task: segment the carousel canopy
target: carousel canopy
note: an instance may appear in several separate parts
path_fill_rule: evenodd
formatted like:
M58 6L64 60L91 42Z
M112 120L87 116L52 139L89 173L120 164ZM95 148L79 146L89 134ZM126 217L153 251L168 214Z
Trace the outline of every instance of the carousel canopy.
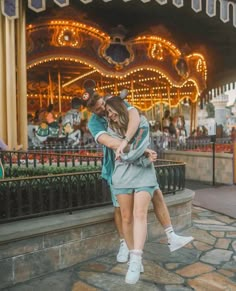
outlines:
M37 100L38 95L59 95L58 88L61 83L61 93L65 99L71 98L72 94L81 93L84 78L96 79L99 89L116 92L123 86L129 85L132 100L138 102L144 95L149 101L147 107L161 99L169 104L175 106L178 100L193 100L207 88L217 87L221 81L226 82L235 81L235 73L236 56L234 52L236 47L236 32L235 28L236 0L196 0L188 1L184 0L128 1L107 0L101 1L83 0L28 0L27 5L27 30L28 94ZM11 19L18 18L19 5L23 2L15 0L1 0L2 13ZM82 31L82 25L88 27Z
M207 66L204 56L198 52L192 51L187 47L180 49L169 39L153 33L143 33L126 39L126 29L120 25L112 30L110 34L102 30L94 23L86 21L73 21L73 14L77 16L78 12L69 9L66 14L70 15L70 20L63 17L60 13L53 15L49 14L46 18L41 17L37 22L31 23L27 26L27 58L28 80L28 96L34 105L40 96L41 101L48 102L48 97L66 102L74 96L82 96L84 89L83 85L85 80L89 78L95 81L98 90L104 94L118 94L123 88L127 88L130 93L128 97L130 102L142 110L148 110L159 103L164 103L171 107L176 107L181 102L196 102L202 91L206 88L207 72ZM37 104L40 108L44 104Z
M217 6L219 6L220 13L219 18L220 16L221 21L225 23L230 21L231 14L233 19L233 24L236 28L236 5L235 0L207 0L205 5L202 3L206 1L198 0L191 0L191 8L197 13L205 10L206 14L210 17L217 16ZM18 17L18 12L19 0L2 0L2 13L6 16L13 19ZM36 12L43 12L46 8L46 2L51 2L53 1L39 0L28 0L28 7ZM154 0L160 5L165 5L169 3L167 2L172 2L173 5L178 8L182 8L187 1L181 0L174 0L170 1L166 0ZM53 0L55 4L61 7L65 7L70 4L70 0ZM88 4L94 1L92 0L76 0L84 4ZM139 0L143 3L149 3L151 0ZM103 2L107 3L113 0L103 0ZM123 2L129 2L133 0L123 0Z
M128 34L136 35L142 31L146 30L152 26L159 25L164 25L174 37L175 42L179 41L178 45L180 48L183 43L187 43L195 50L199 51L199 46L205 46L208 66L208 87L211 88L236 80L236 76L235 72L236 56L235 52L236 46L236 0L149 0L102 0L98 1L86 0L29 0L23 2L27 5L29 21L33 20L43 14L48 13L53 14L53 10L61 9L63 12L69 6L75 6L86 13L88 18L92 19L106 30L119 24L123 24L128 30ZM17 18L19 14L19 8L23 3L18 0L1 0L1 7L2 13L11 19Z

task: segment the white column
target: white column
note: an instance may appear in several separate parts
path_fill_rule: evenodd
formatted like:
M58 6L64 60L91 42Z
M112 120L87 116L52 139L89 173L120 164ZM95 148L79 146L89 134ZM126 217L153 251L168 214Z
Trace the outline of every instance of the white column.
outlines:
M0 65L0 114L0 138L2 138L6 144L7 142L7 137L6 118L6 88L5 83L6 85L5 73L6 69L5 64L5 43L4 39L5 33L5 28L4 17L0 11Z
M18 112L17 117L18 115L18 137L19 143L23 145L24 149L27 149L28 145L28 141L27 118L27 80L26 57L26 24L25 5L25 1L19 8L19 17L16 22L17 26L17 50L16 54L17 60L17 93L18 91L17 99L18 107L17 105Z
M7 143L10 149L12 148L16 148L17 144L17 131L16 108L16 73L15 50L15 21L9 19L5 17L5 52L6 72L5 70L6 78L6 98L7 102L6 111L7 117L6 115L7 129Z

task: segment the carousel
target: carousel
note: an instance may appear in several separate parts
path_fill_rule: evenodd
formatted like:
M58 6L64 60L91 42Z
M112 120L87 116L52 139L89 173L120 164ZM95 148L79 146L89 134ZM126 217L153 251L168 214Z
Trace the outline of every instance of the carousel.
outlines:
M166 29L162 26L148 32L141 32L128 38L126 30L121 24L114 28L109 33L97 23L74 10L72 6L54 11L26 21L25 7L20 5L15 28L11 18L4 26L4 31L10 32L4 46L11 49L6 51L6 58L4 62L8 65L7 73L1 81L9 84L12 80L13 86L7 86L6 99L2 100L2 130L1 134L6 140L10 148L21 142L26 150L28 146L28 137L32 135L32 130L29 126L36 114L46 112L49 106L53 105L53 113L62 126L49 130L44 119L33 129L40 142L52 136L56 138L70 135L73 143L79 138L79 133L75 134L81 120L88 120L89 114L84 107L79 112L72 108L72 98L82 96L84 81L90 79L96 82L96 89L101 95L111 94L115 95L125 88L129 93L127 98L129 102L147 115L150 120L161 120L166 109L170 110L174 108L181 114L181 106L186 103L190 109L190 131L196 127L197 117L197 107L199 99L206 88L207 76L207 65L205 56L197 51L193 51L187 46L183 45L179 47ZM17 36L16 43L12 46L16 31L21 31ZM12 73L17 67L17 75L12 77ZM25 27L26 34L22 33Z
M73 20L73 12L70 20L59 17L45 20L41 17L40 22L29 23L26 30L27 48L27 109L29 114L33 115L39 110L46 111L49 104L53 104L54 116L62 116L62 119L67 119L67 115L71 113L71 102L73 98L82 96L84 89L85 80L92 79L96 85L96 91L103 95L110 94L116 95L124 88L128 89L129 94L127 98L130 103L149 116L152 121L163 117L164 109L181 108L181 104L188 103L191 108L191 127L194 128L196 124L196 105L199 98L206 87L207 73L207 66L204 56L197 52L192 52L185 48L180 49L169 39L157 34L141 34L127 40L125 28L121 26L115 27L110 35L105 32L94 23L77 21ZM36 133L39 138L43 136L43 140L49 135L56 137L59 132L42 132L42 125ZM85 108L80 108L80 119L87 119L89 114ZM73 122L69 121L71 127L68 132L74 133ZM68 122L62 121L64 127L62 132L66 132L64 128L68 126ZM76 126L78 121L76 116Z

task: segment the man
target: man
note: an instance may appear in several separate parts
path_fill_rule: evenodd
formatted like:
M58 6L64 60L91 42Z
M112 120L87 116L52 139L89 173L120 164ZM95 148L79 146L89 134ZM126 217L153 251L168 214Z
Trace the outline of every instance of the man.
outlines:
M110 185L113 169L114 157L113 150L116 149L116 156L117 158L137 131L140 120L138 111L126 103L129 111L129 125L124 139L120 140L111 137L107 132L107 123L105 107L105 100L95 92L87 100L86 105L89 110L93 113L88 124L89 129L95 140L97 142L104 145L104 155L102 172L102 176ZM170 216L161 191L157 190L154 194L152 202L153 202L154 210L156 215L163 227L166 233L170 250L172 252L182 247L194 239L191 237L185 237L176 235L172 226ZM117 256L117 262L128 262L129 250L123 238L121 215L119 206L115 198L111 192L113 204L115 208L114 215L115 224L120 237L120 247ZM157 155L152 150L147 153Z

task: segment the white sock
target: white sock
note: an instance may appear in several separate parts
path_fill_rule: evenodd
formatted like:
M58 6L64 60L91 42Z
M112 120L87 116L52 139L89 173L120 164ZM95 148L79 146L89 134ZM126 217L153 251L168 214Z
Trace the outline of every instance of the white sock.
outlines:
M131 253L138 256L142 256L143 252L142 250L138 249L134 249L129 252Z
M172 226L168 227L165 229L165 232L167 236L168 240L171 239L172 236L176 234L175 233Z

